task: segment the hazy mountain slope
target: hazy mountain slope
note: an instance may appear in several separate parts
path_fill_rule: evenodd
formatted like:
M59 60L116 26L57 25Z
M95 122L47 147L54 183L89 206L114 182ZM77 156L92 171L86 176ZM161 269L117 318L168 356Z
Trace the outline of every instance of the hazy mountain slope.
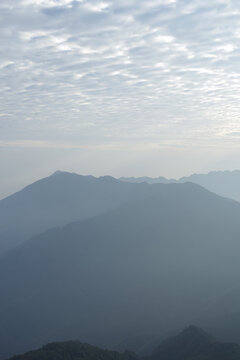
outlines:
M147 177L141 177L137 178L133 177L125 178L123 177L118 180L133 183L141 183L145 182L150 184L165 183L170 183L181 182L179 183L188 182L192 182L202 186L208 190L213 192L221 196L230 198L240 202L240 170L236 170L234 171L213 171L206 174L195 174L185 177L183 177L178 180L173 179L169 179L162 177L153 178Z
M219 195L230 198L235 200L240 201L240 170L236 170L234 171L214 171L207 174L195 174L188 177L184 177L179 180L181 182L192 182L200 185L211 191L212 191Z
M200 311L225 292L226 287L234 287L238 279L240 242L240 203L221 198L196 185L189 184L172 184L158 186L159 194L140 202L122 207L118 209L82 222L77 222L61 228L51 230L34 238L19 248L5 255L0 262L0 316L1 320L0 337L0 345L2 358L17 352L22 352L50 341L78 338L91 343L112 346L130 334L140 331L145 332L158 332L181 326L198 316Z
M178 335L163 342L152 354L148 359L151 360L240 360L240 346L236 344L228 343L223 343L216 340L199 328L194 326L190 326L184 330Z
M44 231L52 227L64 225L73 221L85 219L115 208L126 202L138 200L152 194L158 189L145 184L131 184L122 182L110 177L105 177L95 178L91 176L84 176L63 172L58 172L51 176L40 180L28 186L22 190L0 201L0 253L13 247L30 237L36 234Z
M137 356L135 354L128 352L121 354L116 352L103 349L87 344L83 344L78 341L70 341L66 342L61 342L51 343L42 347L43 348L33 351L29 351L28 353L21 355L15 356L10 360L91 360L136 360Z

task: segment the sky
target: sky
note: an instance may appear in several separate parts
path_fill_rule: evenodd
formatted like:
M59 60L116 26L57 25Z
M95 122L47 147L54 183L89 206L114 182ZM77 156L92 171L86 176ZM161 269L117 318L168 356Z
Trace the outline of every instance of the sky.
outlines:
M84 0L1 0L0 6L0 198L39 178L46 176L57 170L73 171L82 174L122 176L155 176L178 177L197 172L240 168L240 2L235 0L108 0L104 1Z

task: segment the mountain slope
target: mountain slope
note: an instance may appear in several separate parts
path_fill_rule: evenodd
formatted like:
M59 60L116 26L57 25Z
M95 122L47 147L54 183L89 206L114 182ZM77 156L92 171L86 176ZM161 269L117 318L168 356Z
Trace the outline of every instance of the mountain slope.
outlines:
M198 316L201 310L224 293L227 287L234 287L237 282L240 268L238 255L240 250L240 203L221 198L194 184L180 184L158 185L159 193L147 199L127 205L91 219L70 224L62 228L52 229L32 239L20 247L3 256L0 262L0 316L1 320L0 337L1 356L3 358L50 341L78 338L84 341L100 345L114 346L129 334L138 332L159 332L182 326Z
M32 236L42 232L52 227L65 225L73 221L86 219L118 207L122 204L144 198L156 192L157 188L152 187L147 184L131 184L122 182L110 177L105 177L95 178L92 176L84 176L63 172L58 172L53 175L38 181L28 186L22 190L0 201L0 254L8 250L21 243Z

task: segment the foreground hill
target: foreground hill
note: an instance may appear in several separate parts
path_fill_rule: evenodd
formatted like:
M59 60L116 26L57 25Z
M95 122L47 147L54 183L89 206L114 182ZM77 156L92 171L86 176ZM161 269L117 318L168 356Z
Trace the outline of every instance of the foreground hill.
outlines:
M223 343L216 340L199 328L192 326L190 326L175 337L165 340L152 354L147 360L240 360L240 346L236 344L228 343Z
M22 190L0 201L0 254L16 246L32 236L42 232L52 227L65 225L73 221L86 219L116 208L125 203L142 199L158 191L158 187L152 187L147 184L136 184L124 183L108 176L97 178L90 176L85 176L64 172L58 172L50 176L40 180L28 186Z
M206 308L225 292L227 287L232 288L238 283L239 273L240 203L216 196L193 183L161 185L158 194L146 199L135 203L124 205L120 208L84 221L70 224L62 228L52 229L32 239L20 247L4 255L0 261L0 339L1 359L51 341L78 338L85 342L112 347L121 342L128 334L142 333L160 333L183 326L199 315L203 308Z
M240 360L240 345L229 343L223 343L216 340L199 328L191 326L184 330L178 335L162 342L150 356L143 359L147 360ZM102 349L87 344L83 344L77 341L70 341L64 342L51 343L38 350L28 352L23 355L15 356L8 360L140 360L144 358L137 357L134 353L129 352L121 353Z
M11 360L136 360L137 356L133 354L135 353L126 352L122 354L114 351L105 350L88 344L83 344L78 341L70 341L66 342L61 342L51 343L42 347L40 350L30 351L23 355L14 356Z

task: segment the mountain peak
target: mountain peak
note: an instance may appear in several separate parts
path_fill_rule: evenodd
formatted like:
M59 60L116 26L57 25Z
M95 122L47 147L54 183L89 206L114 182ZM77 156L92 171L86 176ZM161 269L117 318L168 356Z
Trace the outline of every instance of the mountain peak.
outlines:
M202 329L199 327L192 325L190 325L181 332L178 337L182 339L186 339L187 341L191 340L195 340L197 339L202 341L211 342L214 340L212 336L211 336Z
M70 172L59 170L55 171L51 176L55 176L67 174L72 174L76 175L76 173Z
M153 353L148 360L156 360L160 359L169 360L187 360L185 359L194 360L201 359L218 360L222 359L227 360L236 360L240 358L240 346L232 343L225 343L215 340L212 336L208 334L203 330L195 326L191 325L185 329L178 335L164 341L160 345Z

